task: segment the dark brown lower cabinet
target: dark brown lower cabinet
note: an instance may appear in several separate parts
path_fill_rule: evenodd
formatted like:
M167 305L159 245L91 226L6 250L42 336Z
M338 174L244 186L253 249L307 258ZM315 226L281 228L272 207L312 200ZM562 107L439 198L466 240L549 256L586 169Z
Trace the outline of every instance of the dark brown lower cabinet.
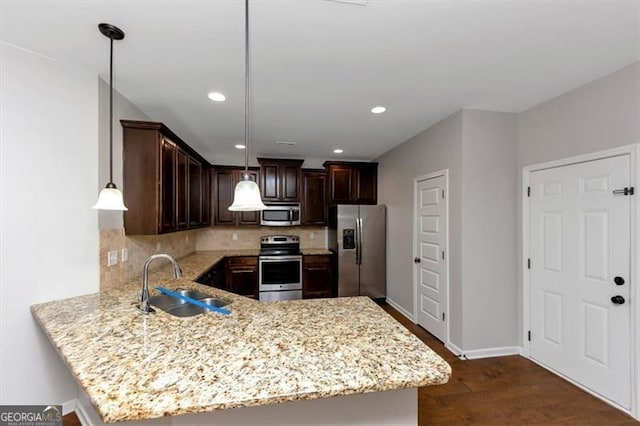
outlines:
M302 279L303 289L303 299L318 298L327 298L332 297L332 278L331 255L305 255L303 258L303 275Z
M228 257L226 268L226 290L237 294L257 299L259 295L258 292L258 257Z

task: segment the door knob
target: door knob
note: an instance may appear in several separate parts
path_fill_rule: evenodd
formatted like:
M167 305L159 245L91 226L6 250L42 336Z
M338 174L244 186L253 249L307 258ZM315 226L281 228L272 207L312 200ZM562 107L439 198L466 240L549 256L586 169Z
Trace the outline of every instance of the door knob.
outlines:
M619 286L624 284L625 282L625 281L622 277L618 276L617 275L614 279L615 284Z
M617 295L612 297L611 296L611 301L615 304L620 304L620 305L625 303L625 300L623 296Z
M419 257L415 257L414 259L414 263L419 264L417 263L421 263L421 259Z

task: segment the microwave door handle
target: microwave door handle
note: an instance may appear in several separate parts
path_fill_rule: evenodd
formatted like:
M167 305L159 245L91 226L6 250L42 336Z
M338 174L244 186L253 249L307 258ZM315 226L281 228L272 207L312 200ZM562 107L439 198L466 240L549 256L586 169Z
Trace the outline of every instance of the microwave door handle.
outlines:
M289 221L290 225L293 225L293 209L291 208L289 208L289 215L288 213Z

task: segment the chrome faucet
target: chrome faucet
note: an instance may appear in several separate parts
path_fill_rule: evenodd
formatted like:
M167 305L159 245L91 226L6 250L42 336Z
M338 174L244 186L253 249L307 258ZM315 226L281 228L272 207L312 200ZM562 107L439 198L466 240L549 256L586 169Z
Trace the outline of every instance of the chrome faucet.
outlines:
M155 254L149 257L145 262L143 267L142 288L139 298L139 302L138 309L145 314L150 314L156 312L149 306L148 274L149 265L153 260L161 258L168 259L173 264L174 274L175 278L182 278L182 271L178 263L174 257L168 254L161 253L159 254Z

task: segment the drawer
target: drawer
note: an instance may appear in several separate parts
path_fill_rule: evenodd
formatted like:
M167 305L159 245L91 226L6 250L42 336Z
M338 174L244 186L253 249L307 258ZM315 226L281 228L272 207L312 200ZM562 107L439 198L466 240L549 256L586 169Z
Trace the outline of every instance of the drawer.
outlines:
M238 266L257 266L258 262L258 257L246 256L244 257L228 257L227 260L227 264L229 267Z
M306 265L315 264L319 264L330 265L331 263L331 255L306 255L304 256L303 257L303 264Z

